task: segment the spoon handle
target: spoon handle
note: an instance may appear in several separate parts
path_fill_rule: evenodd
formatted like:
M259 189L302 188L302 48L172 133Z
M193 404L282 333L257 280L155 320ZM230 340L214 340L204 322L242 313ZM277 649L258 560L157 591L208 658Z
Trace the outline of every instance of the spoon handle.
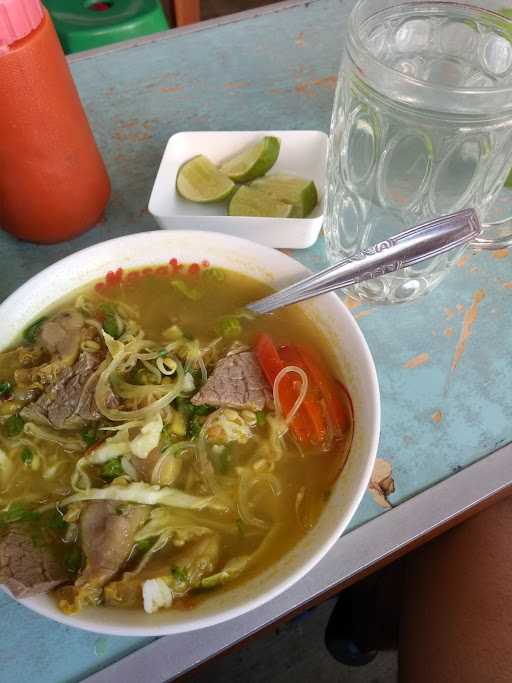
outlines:
M416 264L426 259L438 256L473 240L481 234L481 226L476 212L472 209L466 209L455 213L437 218L412 228L344 259L334 265L323 270L247 306L250 311L259 314L265 314L287 305L320 295L327 292L388 274Z

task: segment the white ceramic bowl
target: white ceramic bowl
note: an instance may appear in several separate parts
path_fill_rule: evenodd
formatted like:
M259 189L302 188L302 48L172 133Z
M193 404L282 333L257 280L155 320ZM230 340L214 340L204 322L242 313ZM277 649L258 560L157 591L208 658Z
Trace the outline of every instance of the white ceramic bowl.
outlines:
M282 248L306 248L312 246L317 239L323 223L325 195L328 137L324 132L300 130L296 131L239 131L181 132L172 136L167 143L151 194L148 209L163 229L187 229L215 231L249 239L268 246ZM264 135L274 135L280 138L281 146L278 160L268 174L287 173L311 179L315 182L319 193L319 202L308 218L279 218L235 217L226 215L227 202L202 204L188 201L180 197L175 189L177 173L181 165L196 155L203 154L217 164L248 146L257 143Z
M78 615L66 616L58 610L53 599L45 595L21 600L24 605L43 615L69 625L93 631L121 635L156 635L177 633L209 626L238 616L268 601L291 586L317 564L341 535L355 511L367 487L374 463L378 443L380 422L379 388L373 360L363 336L350 312L334 293L300 304L306 313L331 341L337 362L339 375L347 385L354 405L355 433L349 457L317 524L290 552L258 576L239 586L214 594L191 611L163 611L151 616L141 611L105 608L85 610ZM16 335L45 309L76 289L118 267L128 268L167 262L173 256L186 263L206 258L214 265L239 271L279 288L308 274L306 269L294 260L275 250L241 239L219 234L184 231L166 232L156 231L127 236L101 243L78 252L54 264L31 279L0 305L0 350L12 343Z

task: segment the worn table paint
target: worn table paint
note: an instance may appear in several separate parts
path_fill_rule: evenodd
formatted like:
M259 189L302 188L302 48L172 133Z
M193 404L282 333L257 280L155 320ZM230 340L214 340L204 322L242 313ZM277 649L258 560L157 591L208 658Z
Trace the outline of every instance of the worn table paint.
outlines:
M114 192L104 223L66 245L38 246L19 242L0 232L1 277L0 299L4 298L30 276L64 256L104 239L155 228L146 208L151 187L167 137L180 130L279 129L328 129L345 20L351 4L330 0L315 0L303 3L289 3L216 25L210 22L194 31L173 31L138 44L75 56L71 61L72 70L111 176ZM380 308L348 302L366 336L376 362L382 393L382 428L380 456L392 462L397 489L390 502L397 505L512 440L512 397L508 390L512 377L512 257L505 252L466 253L438 290L413 304ZM59 683L78 680L146 643L149 639L107 637L84 633L40 618L2 594L0 598L0 618L4 628L0 644L0 681L35 680L39 683ZM313 248L292 254L314 271L325 265L322 239ZM351 524L351 529L385 513L367 495Z

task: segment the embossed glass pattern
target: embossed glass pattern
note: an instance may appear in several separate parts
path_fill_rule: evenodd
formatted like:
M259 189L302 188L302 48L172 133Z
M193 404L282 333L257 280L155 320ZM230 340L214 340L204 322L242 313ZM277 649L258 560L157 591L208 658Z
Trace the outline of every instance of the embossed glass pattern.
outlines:
M502 188L512 162L512 21L485 8L452 2L400 2L396 0L361 0L352 12L337 86L331 128L325 229L328 259L332 264L425 220L474 206L486 228L484 247L505 246L510 240L510 226L492 227L491 205ZM363 300L386 303L410 301L436 287L459 256L462 248L381 278L351 286L350 292Z

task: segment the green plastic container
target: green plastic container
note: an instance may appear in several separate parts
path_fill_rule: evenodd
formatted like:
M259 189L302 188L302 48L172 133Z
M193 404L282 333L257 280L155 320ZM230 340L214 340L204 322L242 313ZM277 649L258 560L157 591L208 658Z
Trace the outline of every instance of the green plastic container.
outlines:
M109 44L167 30L169 26L159 0L44 0L45 5L50 13L65 53L72 53L99 47Z

